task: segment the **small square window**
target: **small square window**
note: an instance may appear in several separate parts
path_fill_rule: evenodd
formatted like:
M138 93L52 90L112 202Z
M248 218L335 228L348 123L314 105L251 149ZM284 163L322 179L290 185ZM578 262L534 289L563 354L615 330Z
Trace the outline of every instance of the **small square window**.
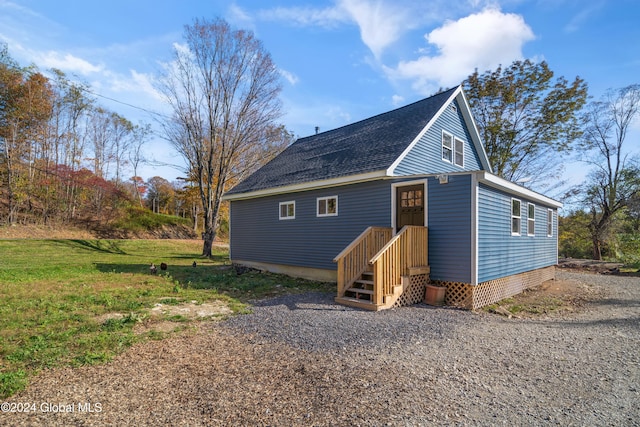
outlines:
M295 201L289 201L285 202L280 202L279 205L279 218L280 220L284 220L295 219Z
M338 197L336 196L317 198L317 217L334 216L338 216Z

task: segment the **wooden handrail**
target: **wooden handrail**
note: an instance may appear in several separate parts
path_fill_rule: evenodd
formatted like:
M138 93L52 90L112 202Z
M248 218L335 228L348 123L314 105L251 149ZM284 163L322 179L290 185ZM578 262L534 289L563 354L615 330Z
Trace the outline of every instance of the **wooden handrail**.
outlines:
M369 261L373 266L374 276L374 289L373 302L382 306L385 296L393 294L393 287L401 283L401 276L408 275L409 268L428 265L428 231L426 227L418 226L406 226L375 254Z
M344 296L345 290L351 286L361 275L367 268L369 264L369 259L381 249L388 241L391 237L393 230L391 227L373 227L368 228L362 233L350 244L335 257L333 261L338 264L337 275L338 293L338 297Z

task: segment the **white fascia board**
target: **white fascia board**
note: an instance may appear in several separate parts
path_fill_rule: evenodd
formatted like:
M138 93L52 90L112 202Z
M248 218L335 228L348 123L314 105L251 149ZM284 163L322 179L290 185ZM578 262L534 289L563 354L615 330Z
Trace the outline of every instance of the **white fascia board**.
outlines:
M274 187L265 189L242 193L227 195L225 194L222 199L224 201L241 200L283 194L319 189L339 186L369 181L387 177L386 170L382 170L372 172L335 178L308 182L278 187Z
M460 89L458 103L463 107L461 111L464 119L467 124L467 127L481 163L484 169L491 172L493 171L491 166L483 143L482 142L477 126L463 90Z
M395 169L414 147L440 116L456 97L460 94L462 90L461 86L458 86L457 90L453 92L449 99L445 102L443 104L439 110L432 118L427 124L402 153L391 165L387 170L387 176L395 176Z
M564 204L534 191L521 186L492 174L486 171L481 171L477 173L479 182L504 191L511 194L525 198L532 201L536 201L544 205L556 208L561 208Z

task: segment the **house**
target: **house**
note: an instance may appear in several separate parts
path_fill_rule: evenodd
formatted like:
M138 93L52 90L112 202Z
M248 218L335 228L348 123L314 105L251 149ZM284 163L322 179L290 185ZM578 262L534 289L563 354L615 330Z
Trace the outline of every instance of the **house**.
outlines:
M319 280L338 282L336 302L376 310L422 301L426 283L446 286L446 303L473 309L495 302L554 277L557 260L557 209L562 205L555 200L494 175L461 86L420 101L340 128L300 139L225 195L230 204L230 254L232 262L249 267Z

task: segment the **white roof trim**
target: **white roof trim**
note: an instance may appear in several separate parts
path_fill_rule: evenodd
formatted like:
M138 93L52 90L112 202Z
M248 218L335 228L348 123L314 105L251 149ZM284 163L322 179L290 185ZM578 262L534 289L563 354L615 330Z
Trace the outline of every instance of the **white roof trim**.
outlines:
M484 169L492 171L485 149L483 145L469 106L461 86L461 84L452 94L448 100L443 105L411 143L403 152L392 164L387 170L387 175L391 176L395 176L395 169L404 159L429 129L456 98L461 108L461 112L465 121L475 148L481 163Z
M463 101L458 103L465 105L461 112L465 121L467 122L467 128L469 129L471 138L478 154L480 162L485 170L493 172L483 143L482 142L475 120L471 111L464 91L460 90L459 95Z
M378 179L386 177L386 170L382 170L361 174L351 175L329 179L306 182L278 187L274 187L243 193L224 195L222 199L224 201L249 199L254 198L288 193L312 190L350 184Z
M394 176L395 172L395 169L400 163L409 153L439 117L442 113L451 103L461 91L461 86L457 86L459 87L454 91L450 97L441 107L438 112L437 112L403 152L391 165L387 170L387 175Z
M532 201L536 201L545 205L557 208L561 208L564 204L534 191L521 186L492 174L486 171L478 171L478 180L479 182L504 191L510 194L520 196Z

